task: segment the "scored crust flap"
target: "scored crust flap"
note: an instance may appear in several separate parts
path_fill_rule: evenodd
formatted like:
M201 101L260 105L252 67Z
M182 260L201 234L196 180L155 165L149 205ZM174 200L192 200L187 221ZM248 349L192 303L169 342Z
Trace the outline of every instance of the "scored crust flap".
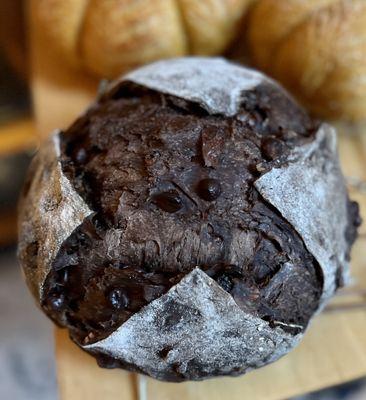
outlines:
M285 332L280 328L271 328L267 322L243 310L236 304L231 295L222 289L216 282L200 269L196 268L165 294L152 302L131 317L107 338L92 344L83 346L85 350L105 354L128 363L136 365L141 371L159 379L190 379L195 380L213 375L218 371L222 374L239 374L278 359L298 343L303 334L293 335Z
M349 246L346 241L345 234L348 225L347 196L347 191L343 176L340 168L336 145L336 134L334 128L327 124L322 124L317 133L315 140L308 144L297 148L289 157L288 165L278 168L274 168L262 176L255 182L255 186L264 198L278 210L286 220L290 222L303 239L306 246L320 264L324 281L321 305L332 296L336 288L336 277L341 276L344 282L348 282L348 263L346 257L347 251Z
M242 93L252 89L264 82L273 82L262 74L254 70L246 69L228 62L221 58L188 57L184 58L159 61L140 68L129 73L113 83L108 91L107 96L114 93L122 83L129 81L160 92L200 104L203 108L211 114L222 114L226 116L231 116L237 113L240 107Z
M52 137L42 146L33 161L27 177L33 180L25 184L24 191L20 203L20 213L19 217L20 225L19 247L18 252L23 268L27 268L27 281L34 296L42 300L43 286L55 258L64 240L68 238L73 230L82 223L85 218L93 213L73 187L62 171L59 159L60 151L59 134L57 130Z

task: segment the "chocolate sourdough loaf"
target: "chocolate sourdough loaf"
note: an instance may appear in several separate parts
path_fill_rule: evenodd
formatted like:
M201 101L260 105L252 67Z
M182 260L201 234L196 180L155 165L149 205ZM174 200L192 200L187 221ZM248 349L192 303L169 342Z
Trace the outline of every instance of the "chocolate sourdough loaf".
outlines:
M125 368L145 373L159 379L178 381L222 375L238 375L273 361L289 351L301 338L311 318L347 279L349 254L359 223L357 204L349 201L337 158L334 129L313 120L275 83L257 72L236 66L220 59L186 58L159 62L132 72L110 86L98 101L65 132L58 132L40 151L33 163L22 201L19 254L29 286L45 312L53 321L69 330L71 338L81 347L95 356L101 366Z

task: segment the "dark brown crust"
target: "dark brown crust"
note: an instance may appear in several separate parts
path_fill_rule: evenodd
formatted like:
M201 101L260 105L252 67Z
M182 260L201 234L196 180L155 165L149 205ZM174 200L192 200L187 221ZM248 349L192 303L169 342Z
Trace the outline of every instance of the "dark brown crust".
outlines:
M253 186L253 181L274 166L283 165L290 150L312 139L317 126L281 90L266 84L244 94L241 110L234 118L208 114L197 105L171 96L164 95L126 83L112 98L105 98L74 124L62 137L61 149L63 170L78 192L95 212L63 244L47 280L43 308L56 322L68 327L75 340L83 345L107 336L141 307L163 294L196 266L204 270L231 294L241 308L270 322L291 325L284 328L295 335L305 327L318 305L322 287L322 278L317 264L292 226L281 217L278 212L265 202ZM207 196L202 193L202 181L209 179L220 186ZM286 262L295 265L291 274L286 273Z

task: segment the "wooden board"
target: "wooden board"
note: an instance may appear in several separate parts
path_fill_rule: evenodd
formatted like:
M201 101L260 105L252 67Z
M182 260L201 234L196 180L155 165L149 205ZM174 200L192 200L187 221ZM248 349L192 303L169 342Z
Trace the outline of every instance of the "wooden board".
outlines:
M137 375L123 371L102 369L98 367L95 361L91 356L77 348L68 338L64 330L56 329L55 333L56 345L56 354L60 400L101 399L105 400L114 399L133 400L137 399Z
M274 364L239 378L225 378L196 383L169 384L147 379L147 396L149 400L207 399L218 400L225 399L278 400L354 379L366 375L366 309L354 309L353 310L326 312L315 319L302 343L290 354ZM80 72L73 71L59 61L61 60L50 52L37 27L31 24L32 83L35 111L39 133L43 138L55 128L64 127L78 115L95 95L97 83ZM60 395L60 400L97 399L137 399L137 376L123 371L112 371L99 369L92 358L80 350L68 339L65 331L56 330L56 354ZM342 163L347 176L366 179L366 126L364 136L354 134L354 129L342 127L343 133L340 137L340 146ZM353 253L352 269L356 285L366 287L366 261L363 256L366 243L366 230L364 225L362 229L362 237L355 246ZM366 220L366 196L352 190L352 196L360 202L363 215ZM359 300L358 296L344 296L334 300L334 304L345 304Z

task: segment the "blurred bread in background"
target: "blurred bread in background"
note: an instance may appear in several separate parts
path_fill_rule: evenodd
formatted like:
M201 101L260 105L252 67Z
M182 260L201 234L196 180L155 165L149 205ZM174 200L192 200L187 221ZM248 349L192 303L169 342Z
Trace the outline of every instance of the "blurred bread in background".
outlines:
M27 32L25 5L25 0L0 0L0 248L15 244L17 233L16 210L19 193L23 184L24 177L36 144L35 128L31 115L31 105L27 79L28 75Z
M16 70L19 76L26 79L27 73L26 50L26 35L25 12L24 0L0 0L0 43L2 52L14 70Z
M191 54L210 55L222 53L232 41L238 31L241 19L252 0L110 0L106 1L94 0L35 0L31 3L34 17L41 28L43 35L49 39L49 43L57 49L59 55L76 66L82 67L99 77L114 78L124 72L137 66L163 58L176 57Z
M344 119L356 121L366 119L366 0L258 0L253 6L248 18L247 42L254 65L280 81L291 91L296 94L307 108L315 114L329 119Z
M211 55L224 54L235 44L234 55L239 59L249 60L252 64L280 81L301 100L305 107L314 114L323 118L357 121L366 119L366 0L107 0L31 0L32 14L43 36L62 62L66 62L97 77L113 78L137 66L163 58L176 57L186 55Z

